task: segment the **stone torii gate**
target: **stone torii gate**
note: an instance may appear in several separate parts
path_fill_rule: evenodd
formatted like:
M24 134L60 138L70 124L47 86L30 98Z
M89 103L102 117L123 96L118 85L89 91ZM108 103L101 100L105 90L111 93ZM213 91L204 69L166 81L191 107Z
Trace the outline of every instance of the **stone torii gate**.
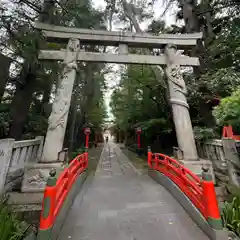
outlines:
M189 113L189 106L186 99L186 86L181 71L180 66L198 66L199 62L198 58L181 55L182 51L178 51L177 48L182 49L188 49L196 45L198 39L203 38L201 33L175 35L173 34L163 34L156 36L143 33L119 32L83 29L69 28L40 23L36 23L36 27L41 30L48 41L66 43L68 47L64 50L44 50L40 51L39 59L44 60L50 60L63 61L64 67L56 97L53 103L52 112L49 118L49 124L43 152L42 161L51 163L56 162L59 153L62 149L70 105L72 91L77 69L77 61L128 64L166 65L166 74L168 78L169 91L173 114L173 118L175 126L179 148L184 152L184 160L193 161L198 160L198 158L192 126ZM95 45L114 46L119 48L119 54L91 52L85 52L81 47L85 45ZM165 49L165 54L159 56L132 54L128 54L128 47Z

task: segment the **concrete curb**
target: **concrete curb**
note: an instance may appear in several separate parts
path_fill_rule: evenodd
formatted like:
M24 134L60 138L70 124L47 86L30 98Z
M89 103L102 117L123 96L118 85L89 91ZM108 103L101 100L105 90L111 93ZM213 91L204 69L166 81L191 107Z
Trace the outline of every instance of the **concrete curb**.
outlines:
M51 229L48 229L44 231L40 230L39 230L37 239L40 240L57 240L59 236L61 229L65 221L67 215L71 207L76 196L80 190L83 184L87 177L88 173L87 170L80 175L78 177L72 187L64 202L64 203L57 217L56 218L55 222ZM52 236L50 238L46 238L46 236L50 236L48 235ZM35 240L33 239L28 239L31 240ZM47 232L50 231L51 233Z
M227 231L220 230L216 231L211 228L206 220L199 211L193 204L190 200L180 189L176 184L167 177L161 173L157 171L149 169L148 173L150 177L167 189L173 196L181 205L193 220L205 233L210 239L215 240L228 240L228 235Z
M77 178L75 183L72 187L71 191L70 191L58 216L53 227L52 234L52 239L58 239L60 231L63 225L67 215L71 207L76 196L80 190L83 184L87 177L87 172L85 171Z

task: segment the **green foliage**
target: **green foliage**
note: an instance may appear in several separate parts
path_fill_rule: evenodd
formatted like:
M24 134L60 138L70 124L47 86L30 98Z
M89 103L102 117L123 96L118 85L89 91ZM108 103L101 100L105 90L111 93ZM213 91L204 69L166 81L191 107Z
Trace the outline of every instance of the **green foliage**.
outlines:
M6 136L7 136L9 129L10 116L9 115L9 108L8 104L0 104L0 139L2 136L2 138Z
M23 89L28 83L25 78L29 72L37 75L37 79L32 97L32 102L27 116L24 117L24 130L22 138L32 138L37 135L45 135L47 127L47 120L50 113L50 103L56 94L55 90L61 69L61 65L57 62L48 61L38 62L38 54L39 48L46 49L58 50L66 47L66 44L53 42L47 44L39 31L35 29L35 20L41 20L42 16L39 17L42 7L52 6L52 10L48 8L45 17L50 17L50 22L57 25L85 28L104 29L105 27L102 11L96 10L90 0L78 1L73 0L65 1L61 1L58 3L46 1L43 4L38 1L23 1L17 2L13 0L9 0L0 7L1 14L0 21L0 28L4 34L1 35L0 44L0 50L6 50L13 59L17 59L14 70L14 76L16 76L11 83L7 84L6 89L12 89L12 92L8 94L8 100L5 105L5 99L1 102L0 111L0 138L4 138L8 136L10 124L9 123L13 120L9 114L14 106L10 106L15 92L15 82L18 81ZM79 83L74 89L75 95L77 95L76 105L77 111L77 123L74 129L82 129L81 125L87 122L92 125L94 129L99 129L101 125L106 117L106 110L103 99L105 79L101 71L104 67L104 64L97 64L93 63L94 68L90 73L91 76L84 75ZM94 84L88 88L95 89L89 94L85 87L89 77L94 77ZM97 46L91 51L98 51L102 48ZM68 120L71 121L72 114ZM81 65L80 69L85 68Z
M150 66L128 65L127 67L121 69L121 79L119 84L113 92L110 105L112 109L112 112L115 118L115 134L118 133L117 139L126 140L128 145L136 142L136 138L135 127L142 127L141 140L143 149L144 148L153 143L153 140L157 140L159 146L159 141L164 139L164 133L166 137L172 130L172 122L170 117L170 113L166 99L166 90L159 82ZM155 137L159 136L158 141Z
M220 105L215 108L213 112L219 126L230 125L231 125L235 128L240 128L240 89L237 89L232 95L221 100L221 101Z
M7 205L6 202L7 199L3 197L0 197L0 239L3 240L23 240L27 233L29 227L28 227L26 223L19 221L18 218L17 214L13 213Z
M196 139L203 140L207 140L216 138L220 138L219 137L216 133L215 129L211 128L203 127L195 126L194 129L194 134Z
M36 108L35 110L33 106L29 111L26 123L25 122L24 129L23 138L26 139L31 139L35 137L36 136L44 136L46 132L47 128L47 117L36 113ZM1 105L0 103L0 138L4 138L8 136L9 126L10 128L10 122L11 118L9 113L10 109L10 105L6 103L2 103Z
M94 95L91 99L89 106L87 106L86 119L87 122L91 125L93 129L99 129L104 122L107 117L107 113L106 106L104 100L104 95L105 81L104 77L99 74L96 74L95 78L94 76L94 84L93 88L95 88L94 91Z
M60 24L61 25L68 26L72 26L84 28L92 28L99 29L104 28L103 19L103 13L100 11L94 9L90 0L78 1L73 0L69 0L64 2L63 6L65 10L65 14L61 11L59 11L59 15L55 17L59 18Z
M159 121L163 121L168 115L166 109L167 104L165 100L165 93L161 86L160 87L150 67L148 66L140 66L130 65L124 70L123 68L122 74L121 81L117 89L114 90L111 101L112 112L115 117L117 125L119 126L121 130L125 130L129 127L132 128L138 123L143 122L144 128L153 125L155 121L154 119L162 119ZM153 119L148 123L149 119Z
M217 96L223 97L231 95L232 92L239 86L240 82L240 72L235 71L233 68L221 68L214 71L209 71L201 77L201 84L207 88L210 95Z
M30 112L28 115L27 123L25 124L24 128L24 139L31 139L35 137L36 136L43 136L45 135L47 130L48 122L46 117L35 113L34 112Z
M224 227L233 232L239 236L240 236L240 196L238 195L236 195L231 202L226 202L224 203L224 207L222 213L222 218Z
M135 126L135 127L139 127L138 126L142 128L143 135L149 138L152 136L155 136L159 134L165 133L169 133L172 131L171 127L171 123L165 119L163 118L156 118L158 119L152 118L152 119L142 122L137 123Z
M214 0L212 1L198 1L198 3L194 2L193 5L194 11L198 12L199 29L204 32L203 38L204 42L204 47L197 53L197 57L201 57L201 72L195 71L193 72L197 74L188 74L184 77L188 88L188 102L190 106L191 116L194 125L211 127L215 127L215 122L211 113L212 107L218 105L220 98L229 96L239 85L239 70L240 58L239 53L240 41L240 30L239 5L234 1ZM211 17L205 14L211 10ZM189 23L196 20L192 19L188 19ZM181 12L181 20L183 17L184 12Z
M165 126L167 122L164 118L160 118L158 119L151 119L147 121L136 124L136 127L140 126L141 127L143 131L147 131L156 125L158 125L160 127L164 126L164 124Z
M85 152L85 148L83 147L81 148L75 150L77 151L72 152L71 156L71 160L78 156L79 155Z
M239 13L234 14L229 11L227 15L224 14L213 19L213 26L216 36L214 40L209 47L208 52L209 50L210 69L215 70L225 68L232 68L239 71L240 57L239 47L240 45L240 22Z

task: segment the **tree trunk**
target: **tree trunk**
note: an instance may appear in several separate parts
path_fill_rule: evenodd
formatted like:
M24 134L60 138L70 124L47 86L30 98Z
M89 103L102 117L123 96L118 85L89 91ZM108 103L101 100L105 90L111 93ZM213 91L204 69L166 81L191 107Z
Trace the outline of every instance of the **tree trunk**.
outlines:
M186 33L190 33L199 32L202 30L200 25L199 18L197 15L197 0L190 1L184 0L179 0L179 2L182 8L183 14L183 18L185 23L185 27ZM203 73L206 71L207 66L206 62L207 58L207 53L203 44L203 40L197 40L197 45L193 50L191 54L193 56L199 57L200 65L199 67L194 67L194 72L197 77L198 77ZM205 38L208 36L204 36Z
M75 134L75 130L77 115L77 107L76 98L77 97L73 96L71 107L71 122L69 130L69 145L68 149L69 155L71 155L74 147L75 137L74 139Z
M196 11L197 1L195 0L191 1L185 0L179 0L180 4L182 8L184 21L185 23L185 28L187 33L189 33L198 32L200 29L199 21L197 15L196 16Z
M183 17L184 19L186 32L189 33L199 32L202 30L204 30L205 33L203 37L204 37L205 47L202 40L198 40L197 42L197 46L193 49L192 54L194 56L199 57L200 65L199 67L194 67L194 73L197 78L199 78L202 74L206 72L207 68L209 68L208 61L208 55L206 50L206 46L209 40L211 41L214 37L213 29L212 27L211 20L211 16L210 12L205 13L206 25L208 25L204 27L207 29L202 29L199 20L199 16L197 16L197 1L195 0L190 3L186 0L179 0L180 5L181 4L183 12ZM214 126L215 122L214 118L211 111L205 110L209 108L208 107L206 103L202 102L199 107L202 117L207 120L206 123L209 127ZM205 4L205 8L209 8L209 0L205 0L202 4Z
M126 0L121 0L123 6L124 12L126 16L131 22L134 27L134 28L137 33L141 33L142 31L138 22L136 18L136 17L132 11L132 9L129 4L128 4ZM166 85L164 81L164 72L160 66L151 66L153 72L157 81L161 82L164 87L166 88ZM151 52L147 49L143 49L142 52L147 55L151 54L149 53Z
M139 32L143 32L142 31L138 22L133 12L130 4L128 4L126 0L122 0L122 4L123 6L124 12L127 17L131 22L134 27L135 31L139 33Z
M57 1L53 0L44 0L43 7L42 11L39 17L39 21L51 24L54 24L54 10L55 2Z
M84 145L85 139L85 135L83 131L83 126L84 126L86 121L85 117L86 116L81 113L82 114L77 114L77 119L76 123L77 123L75 128L74 137L74 148L80 148L83 143Z
M199 109L198 107L199 113L199 114L202 118L205 126L209 128L211 128L215 126L216 126L216 122L214 116L212 115L212 111L211 106L210 106L203 100L201 100L199 104Z
M23 131L24 124L26 120L28 112L32 99L32 95L35 89L36 83L36 76L35 74L31 74L29 73L26 78L26 83L25 85L21 85L21 83L17 83L16 87L16 91L13 100L12 99L11 112L12 120L9 135L10 138L14 138L16 140L22 139L21 138Z
M1 54L0 55L0 67L1 65L0 74L0 104L5 90L5 86L8 78L9 76L9 69L11 61L10 58L7 57Z
M76 77L74 88L76 90L72 95L71 101L70 114L71 112L68 122L69 129L68 134L68 138L64 137L68 140L68 145L69 151L68 149L69 155L70 157L74 148L74 143L76 139L75 138L75 133L77 118L78 100L77 96L79 95L77 94L81 94L80 91L79 85L81 80L81 75L78 73Z
M77 118L76 121L77 125L76 123L74 134L74 141L76 141L77 137L81 132L81 126L85 125L87 109L89 107L94 96L95 91L94 88L94 77L93 79L94 66L92 63L88 63L85 69L84 68L85 74L85 81L83 91L84 98L82 102L80 104L80 108L81 112Z
M36 63L32 62L31 63L31 59L25 61L20 77L22 82L21 83L17 83L16 87L16 91L11 106L11 110L12 122L9 133L9 137L15 138L17 140L21 139L23 131L25 120L26 122L28 112L31 104L32 97L35 87L37 75L37 69L38 67ZM47 22L51 23L52 16L54 7L54 0L44 0L43 8L43 12L39 15L39 20L43 22ZM38 44L38 41L33 44Z

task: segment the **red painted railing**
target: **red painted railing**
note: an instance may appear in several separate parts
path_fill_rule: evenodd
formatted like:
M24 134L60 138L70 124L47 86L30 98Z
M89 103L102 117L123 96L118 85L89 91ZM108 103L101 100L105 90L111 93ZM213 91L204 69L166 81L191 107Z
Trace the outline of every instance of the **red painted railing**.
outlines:
M52 177L52 183L47 183L47 185L44 192L44 196L42 206L42 211L40 219L40 230L49 229L52 227L58 214L62 207L66 198L72 187L75 182L76 178L87 168L88 164L88 153L86 152L80 155L79 155L74 159L71 162L68 167L64 169L62 173L59 175L58 179Z
M160 172L172 180L191 201L207 220L210 219L214 219L221 220L218 204L214 187L214 184L212 180L205 180L201 179L189 170L182 165L176 160L170 157L163 154L157 153L153 153L149 151L148 154L148 164L150 168L156 170Z
M240 140L240 136L238 135L234 135L233 132L232 126L224 126L223 128L222 137L229 138L231 138L235 140Z

